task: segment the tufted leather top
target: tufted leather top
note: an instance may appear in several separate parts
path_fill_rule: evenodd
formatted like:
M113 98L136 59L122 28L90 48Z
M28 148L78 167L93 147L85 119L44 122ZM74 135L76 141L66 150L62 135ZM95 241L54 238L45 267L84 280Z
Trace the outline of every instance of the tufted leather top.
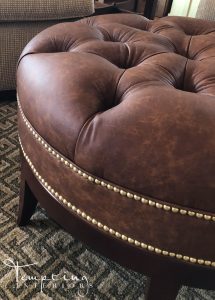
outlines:
M45 140L56 149L79 166L94 175L147 196L192 208L215 213L215 23L191 18L169 17L154 21L150 21L143 17L129 14L122 14L87 18L75 23L67 23L54 26L37 35L24 50L18 70L18 91L24 113L34 127Z

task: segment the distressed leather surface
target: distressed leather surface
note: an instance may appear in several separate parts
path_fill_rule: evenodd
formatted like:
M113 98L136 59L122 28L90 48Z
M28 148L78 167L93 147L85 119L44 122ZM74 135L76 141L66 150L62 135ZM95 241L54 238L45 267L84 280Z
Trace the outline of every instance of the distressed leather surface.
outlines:
M141 16L125 14L87 18L75 23L66 23L53 26L39 34L27 45L20 59L18 70L18 92L24 113L39 134L51 145L61 153L87 171L111 182L148 196L187 207L215 213L215 22L178 17L167 17L154 21L150 21Z
M215 222L179 214L175 214L170 211L166 211L147 205L142 204L141 202L130 199L94 183L88 181L70 169L44 148L34 137L24 123L22 118L19 114L19 133L24 150L39 173L49 184L71 203L100 222L117 231L127 236L158 248L192 257L202 258L208 260L215 261L215 243L213 243L213 238L215 230ZM146 264L143 257L140 262L140 266ZM149 250L141 249L145 256ZM130 244L123 241L126 248ZM164 256L164 259L172 259L168 256ZM179 263L187 264L186 260ZM162 255L155 254L161 259ZM102 230L102 234L108 234ZM97 230L96 225L93 229ZM93 225L89 223L89 227Z

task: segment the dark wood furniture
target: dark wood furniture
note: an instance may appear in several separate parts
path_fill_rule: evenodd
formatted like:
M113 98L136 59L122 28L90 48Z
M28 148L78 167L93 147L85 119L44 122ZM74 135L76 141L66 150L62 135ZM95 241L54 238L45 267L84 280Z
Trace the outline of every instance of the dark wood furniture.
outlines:
M154 19L158 2L160 0L114 0L116 1L110 0L105 0L103 4L97 1L95 3L96 7L105 13L104 9L108 9L109 6L109 12L114 7L119 10L125 10L133 12L141 13L142 14L146 17L150 19ZM165 7L164 5L162 17L163 16L167 16L170 11L172 4L173 0L166 0Z

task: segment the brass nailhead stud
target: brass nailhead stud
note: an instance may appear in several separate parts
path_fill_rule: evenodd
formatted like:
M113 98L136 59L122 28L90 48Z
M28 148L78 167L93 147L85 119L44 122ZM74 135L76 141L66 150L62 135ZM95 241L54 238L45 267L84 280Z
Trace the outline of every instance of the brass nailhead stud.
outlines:
M204 264L204 260L200 259L197 260L198 264Z
M120 237L124 240L127 240L127 236L123 235Z
M148 246L144 243L141 243L141 247L146 249L147 247Z
M128 198L133 198L133 194L132 194L128 192L127 195Z
M194 258L190 257L190 262L195 263L196 263L197 260Z
M164 250L163 249L162 254L166 256L167 254L168 256L169 252Z
M170 210L170 206L165 205L163 206L164 210L169 211Z
M128 238L128 242L130 243L134 243L134 240L132 238Z
M116 191L118 193L120 190L117 188L115 186L113 190L114 190L115 193Z
M187 211L182 209L180 209L180 214L185 215L186 215Z
M155 252L159 254L162 252L161 249L157 248L155 248Z
M110 190L114 189L113 188L110 184L107 184L107 188Z
M155 202L151 200L149 200L148 203L150 206L155 206Z
M127 195L126 194L126 192L122 190L120 190L120 194L123 196Z
M142 198L141 197L136 195L134 195L134 199L138 201Z
M148 245L148 250L150 251L154 251L154 247L153 247L150 245Z
M147 199L143 198L141 198L141 202L145 204L148 204L149 201Z
M200 213L196 213L196 217L198 218L202 218L203 216L204 215Z
M188 261L189 259L189 257L187 256L183 256L183 260Z
M91 183L92 182L94 181L93 177L89 176L88 175L88 179Z
M121 234L117 232L115 232L116 237L121 237Z
M195 216L195 212L189 211L188 210L188 215L192 217L193 216Z
M204 215L204 219L207 220L211 220L211 216L208 215Z
M136 246L140 246L141 243L139 241L135 240L134 242Z
M156 203L156 207L160 209L164 206L163 205L159 203Z
M171 252L169 254L170 257L175 257L175 253Z

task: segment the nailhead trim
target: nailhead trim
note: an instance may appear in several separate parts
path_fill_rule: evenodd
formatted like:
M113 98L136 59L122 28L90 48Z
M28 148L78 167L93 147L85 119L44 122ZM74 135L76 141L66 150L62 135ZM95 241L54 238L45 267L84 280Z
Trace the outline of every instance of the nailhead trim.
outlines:
M176 213L184 216L193 217L207 221L211 221L215 222L215 216L209 214L205 214L189 210L184 209L180 209L176 207L168 205L163 204L159 202L152 201L128 191L124 190L121 188L112 184L100 180L100 179L93 176L85 173L74 164L61 155L48 144L45 141L34 129L30 123L25 116L20 104L19 99L17 94L17 100L21 115L25 124L29 130L33 135L38 142L43 145L46 150L52 155L73 171L90 182L101 186L111 191L118 193L122 196L132 200L138 201L146 205L162 210L176 214Z
M112 229L93 218L88 215L69 202L61 195L52 188L42 177L38 172L29 158L25 152L22 145L21 140L20 141L21 148L24 156L35 176L39 181L42 184L47 188L50 193L54 197L62 203L69 209L84 219L101 229L116 237L120 239L136 246L136 247L145 249L151 252L154 252L161 255L170 257L195 264L204 265L212 267L215 267L215 262L207 260L199 259L187 256L180 254L178 254L157 248L139 241L133 239Z

